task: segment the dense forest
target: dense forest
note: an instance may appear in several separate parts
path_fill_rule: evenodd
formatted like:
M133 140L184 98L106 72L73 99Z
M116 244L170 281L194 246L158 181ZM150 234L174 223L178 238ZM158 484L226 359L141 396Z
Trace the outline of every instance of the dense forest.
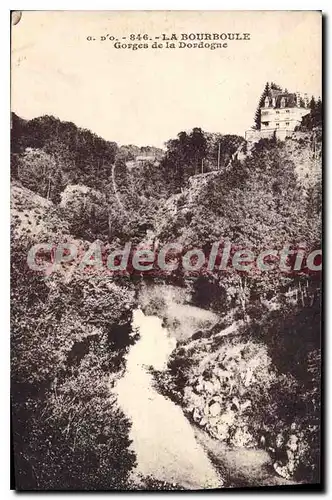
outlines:
M149 239L158 244L177 242L188 248L198 247L208 251L214 242L229 239L236 247L249 249L280 248L287 242L294 248L304 243L308 252L321 247L321 103L314 101L300 128L301 136L280 141L263 139L249 148L241 136L208 133L197 127L180 133L165 144L165 151L150 147L118 146L72 124L47 115L27 121L12 114L11 157L12 197L12 267L11 282L12 304L12 411L16 477L21 489L132 489L130 474L136 459L129 446L130 423L109 391L125 370L124 356L136 339L130 327L131 311L137 304L137 294L140 286L149 284L150 276L116 276L110 281L84 273L77 267L61 267L47 277L28 268L26 259L29 248L35 243L73 241L84 251L98 238L106 249L114 249L129 241L139 244ZM320 273L311 273L304 267L299 273L261 272L244 273L230 272L196 275L181 270L156 278L157 283L171 283L188 291L191 305L214 311L221 319L212 331L196 333L194 338L180 342L173 353L166 373L154 373L160 390L182 406L195 423L203 419L194 417L196 384L200 382L203 407L207 399L204 385L215 377L216 369L227 371L230 375L219 388L225 405L237 406L232 424L218 434L211 422L200 424L209 435L230 445L255 446L270 450L285 465L276 472L308 482L318 480L320 393ZM239 325L236 338L223 342L217 334L233 322ZM290 428L300 442L292 462L287 455ZM157 161L134 162L141 153L154 156ZM245 379L249 365L255 367L255 377ZM251 436L249 440L236 438L240 431ZM237 381L231 395L230 384L233 379ZM248 400L247 411L238 405ZM276 444L281 434L283 444ZM205 361L209 350L212 359Z

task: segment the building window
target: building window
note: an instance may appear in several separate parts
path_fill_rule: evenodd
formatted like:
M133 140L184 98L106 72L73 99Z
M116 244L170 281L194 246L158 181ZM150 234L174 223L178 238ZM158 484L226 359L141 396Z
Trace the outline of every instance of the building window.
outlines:
M290 123L288 122L286 122L286 126L289 126Z
M276 127L279 127L281 125L278 123L276 123Z
M269 122L262 122L262 125L267 126L269 125Z
M290 111L291 110L286 110L286 113L289 113Z
M276 113L279 114L279 111L277 109Z

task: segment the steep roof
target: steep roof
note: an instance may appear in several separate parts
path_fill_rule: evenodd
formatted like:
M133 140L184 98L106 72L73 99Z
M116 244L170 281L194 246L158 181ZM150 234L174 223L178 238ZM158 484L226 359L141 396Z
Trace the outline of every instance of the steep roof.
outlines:
M273 89L269 91L270 105L272 105L272 98L276 98L276 103L274 107L279 108L281 107L281 99L285 97L285 107L296 107L296 102L297 102L295 93L291 93Z

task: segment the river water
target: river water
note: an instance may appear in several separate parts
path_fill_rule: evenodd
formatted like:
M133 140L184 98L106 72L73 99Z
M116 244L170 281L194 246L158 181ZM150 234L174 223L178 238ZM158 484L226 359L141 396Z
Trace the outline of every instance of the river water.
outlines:
M197 442L193 428L184 415L181 408L169 399L159 394L153 386L153 378L148 369L149 365L158 370L165 370L169 356L176 345L176 341L162 325L161 320L155 316L147 316L138 308L133 314L132 329L138 329L140 336L139 340L130 348L126 358L126 372L115 387L119 405L132 423L130 437L138 465L134 473L152 477L157 480L179 485L187 489L217 488L222 486L222 479L213 466L201 445Z

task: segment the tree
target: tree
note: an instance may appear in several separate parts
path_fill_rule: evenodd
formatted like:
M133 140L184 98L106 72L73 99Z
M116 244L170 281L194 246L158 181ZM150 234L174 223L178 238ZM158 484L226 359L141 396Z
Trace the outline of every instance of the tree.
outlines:
M23 155L21 155L18 161L17 174L18 178L22 183L26 187L46 198L56 202L59 201L59 195L62 189L62 175L61 170L54 157L40 149L26 149Z
M233 154L237 151L240 145L244 143L243 137L231 134L222 135L218 133L212 140L209 144L208 153L208 157L213 166L213 170L218 164L218 158L220 163L219 167L222 168L226 166L231 159Z
M256 130L260 130L261 122L261 109L264 105L265 99L267 95L268 97L271 88L269 83L267 81L264 88L264 89L259 100L257 108L254 119L254 127Z
M97 279L75 267L70 278L60 269L45 280L43 274L30 270L27 264L27 242L22 238L13 237L12 241L11 306L11 392L16 485L19 490L44 490L77 489L90 490L125 489L130 471L135 464L134 454L129 448L129 423L118 406L110 388L114 384L124 368L124 352L130 343L130 311L134 304L134 294L130 287L111 283L102 276Z
M282 89L279 85L274 82L271 82L270 84L270 88L271 90L282 91ZM285 89L285 92L287 92L287 89Z
M322 102L320 98L316 101L314 97L312 97L309 104L310 112L302 118L300 129L307 130L312 130L317 127L322 127L323 113L322 106Z
M60 205L65 211L65 216L69 223L70 233L76 237L90 241L97 239L105 239L108 235L108 205L106 197L104 193L82 185L68 185L61 195L61 201Z
M261 118L261 113L260 111L263 106L264 108L264 104L266 96L268 96L271 90L282 91L282 88L274 82L266 82L266 83L258 104L254 119L254 124L253 128L257 130L260 130ZM285 92L287 92L287 89L285 89Z
M167 151L162 163L161 167L163 170L166 182L170 184L172 190L179 190L184 183L184 173L187 168L190 161L190 139L187 132L179 132L177 139L171 139L166 144Z
M309 107L311 111L314 111L316 107L316 102L314 96L312 96L309 104Z
M195 173L200 171L201 164L202 160L206 157L207 149L207 141L201 128L195 127L192 131L189 137L189 146L188 151L189 155L189 163L193 164Z
M114 162L118 147L116 143L105 140L88 130L79 128L71 122L63 122L52 116L45 115L26 122L13 114L12 119L12 154L22 153L27 148L45 152L56 159L57 166L63 178L64 185L78 183L97 189L103 189L111 174L111 167Z
M194 127L189 135L186 131L180 132L176 139L169 140L166 144L167 150L164 158L161 163L161 168L164 174L165 181L170 185L171 192L179 192L183 186L187 183L189 177L201 172L202 161L207 157L208 151L208 142L205 134L200 127Z

